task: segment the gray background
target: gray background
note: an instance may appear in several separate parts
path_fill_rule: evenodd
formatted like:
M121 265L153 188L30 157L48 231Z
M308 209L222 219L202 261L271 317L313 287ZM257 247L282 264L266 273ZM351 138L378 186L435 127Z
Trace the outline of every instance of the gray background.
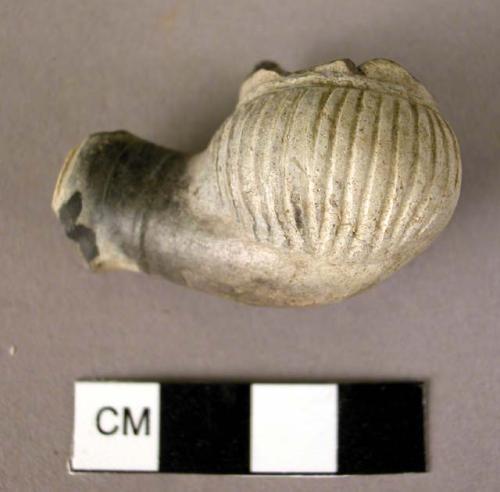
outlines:
M500 138L499 1L272 1L0 0L0 489L10 491L232 491L499 491L500 429L500 339L498 328L500 280L499 169ZM48 207L55 180L66 152L92 131L125 128L153 141L182 150L199 151L233 107L239 84L257 61L273 58L292 70L346 56L359 63L378 55L399 61L427 85L455 130L461 144L464 170L461 200L452 223L428 251L384 283L339 305L300 310L247 307L170 284L158 278L128 273L90 274ZM70 476L65 466L71 450L73 380L85 377L277 379L333 379L422 378L430 383L429 433L430 473L417 475L317 478L94 474Z

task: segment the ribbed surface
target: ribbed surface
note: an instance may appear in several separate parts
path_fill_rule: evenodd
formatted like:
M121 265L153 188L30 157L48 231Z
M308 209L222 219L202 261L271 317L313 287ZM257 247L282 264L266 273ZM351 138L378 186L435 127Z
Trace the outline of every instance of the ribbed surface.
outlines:
M457 142L452 131L435 110L402 98L367 90L329 87L300 87L266 94L238 107L235 113L226 121L213 141L212 148L221 198L241 224L260 241L283 247L336 257L358 259L393 250L421 235L431 232L449 217L458 193L460 167Z

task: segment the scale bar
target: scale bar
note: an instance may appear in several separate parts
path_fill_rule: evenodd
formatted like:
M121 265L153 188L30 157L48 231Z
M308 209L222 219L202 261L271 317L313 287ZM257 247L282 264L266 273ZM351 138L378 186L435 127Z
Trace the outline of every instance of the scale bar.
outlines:
M71 466L72 471L160 472L169 473L331 475L425 472L423 384L418 382L358 383L351 384L317 383L179 383L108 381L77 381L75 385L75 413L73 455Z

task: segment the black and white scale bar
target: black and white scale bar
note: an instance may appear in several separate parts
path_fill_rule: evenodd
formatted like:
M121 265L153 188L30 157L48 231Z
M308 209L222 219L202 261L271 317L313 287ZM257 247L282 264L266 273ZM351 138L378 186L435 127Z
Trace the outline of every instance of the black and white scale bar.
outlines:
M417 382L352 384L294 383L179 384L152 382L82 381L75 383L75 411L74 446L71 467L73 471L134 471L225 474L363 474L425 472L423 385Z

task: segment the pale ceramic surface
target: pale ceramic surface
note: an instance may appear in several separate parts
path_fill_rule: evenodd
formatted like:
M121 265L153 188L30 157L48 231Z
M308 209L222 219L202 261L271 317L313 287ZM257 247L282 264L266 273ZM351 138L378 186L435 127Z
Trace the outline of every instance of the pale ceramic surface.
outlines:
M425 249L449 221L457 203L461 180L460 154L456 138L448 123L442 118L430 93L401 66L386 59L374 59L357 67L349 60L340 60L291 74L271 62L256 70L241 86L239 102L233 114L225 121L203 153L190 157L155 146L124 132L93 134L68 156L54 192L53 207L63 223L69 237L79 242L82 251L92 269L123 269L159 273L176 282L252 304L284 306L301 306L339 301L381 281Z

